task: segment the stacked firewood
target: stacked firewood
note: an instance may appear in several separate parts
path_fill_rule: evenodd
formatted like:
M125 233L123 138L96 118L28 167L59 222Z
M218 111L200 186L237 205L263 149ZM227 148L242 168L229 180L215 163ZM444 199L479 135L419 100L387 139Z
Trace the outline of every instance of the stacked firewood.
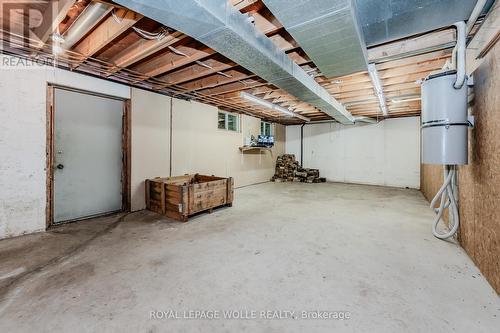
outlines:
M318 169L302 168L299 163L295 158L295 155L291 154L285 154L278 157L276 164L275 175L271 179L271 181L276 182L298 182L315 183L326 182L326 178L321 178L320 174Z

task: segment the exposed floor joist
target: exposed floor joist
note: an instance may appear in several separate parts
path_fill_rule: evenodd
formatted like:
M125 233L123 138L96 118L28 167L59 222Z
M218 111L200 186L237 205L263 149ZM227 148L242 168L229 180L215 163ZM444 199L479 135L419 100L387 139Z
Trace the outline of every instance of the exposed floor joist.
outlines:
M239 96L240 91L248 92L311 118L321 120L332 119L328 115L299 99L282 92L276 87L211 49L179 32L117 6L115 16L125 18L120 26L110 13L64 56L60 57L62 62L67 62L71 68L121 82L164 93L219 106L230 111L243 112L267 119L287 123L299 123L298 119L284 119L281 115L248 103ZM369 62L375 62L380 75L389 110L388 117L407 115L419 115L421 103L416 99L419 94L419 86L416 81L441 68L450 55L450 50L454 45L455 35L453 29L446 29L368 49ZM346 105L347 109L354 115L381 117L369 77L365 71L327 80L292 37L260 0L230 0L239 10L254 19L256 29L264 33L299 66L310 75L335 98ZM69 2L60 10L58 31L63 34L92 1L85 0L74 3L68 10ZM170 32L161 40L143 38L131 29L132 25L153 34L165 29ZM34 4L25 6L43 12L48 10L48 5ZM49 57L50 37L45 48ZM19 21L18 26L23 21L21 17L13 19ZM412 99L405 103L404 98ZM393 103L393 98L399 102Z

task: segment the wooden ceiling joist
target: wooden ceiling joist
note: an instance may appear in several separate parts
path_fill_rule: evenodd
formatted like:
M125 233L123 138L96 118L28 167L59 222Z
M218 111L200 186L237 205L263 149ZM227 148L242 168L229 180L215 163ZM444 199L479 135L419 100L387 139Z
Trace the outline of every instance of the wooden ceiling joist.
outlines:
M178 68L192 63L198 61L215 54L215 51L205 46L201 46L198 48L187 45L179 45L169 52L160 54L152 59L141 63L133 68L135 71L143 73L148 77L155 77Z
M117 66L110 73L110 74L114 73L120 69L134 64L148 57L153 54L158 52L188 37L181 33L176 31L159 40L149 40L141 39L138 41L114 56L110 61Z
M250 103L239 95L244 91L316 120L332 119L319 110L265 81L197 41L177 31L171 31L160 40L145 38L130 28L134 27L153 32L168 30L159 23L115 5L114 16L109 14L86 34L82 40L60 57L71 59L71 67L80 65L77 70L148 89L199 101L237 112L244 112L288 124L302 122L297 119L285 117L281 113ZM450 48L455 44L455 32L450 28L374 47L368 50L369 61L376 63L390 117L420 114L420 101L404 101L420 96L420 85L416 82L425 77L432 71L439 70L450 56ZM331 94L345 105L349 111L356 115L382 117L377 99L373 92L373 85L367 72L360 72L336 78L325 78L293 38L260 0L228 0L240 10L254 20L255 27L269 37L277 47L286 53L290 59L300 66ZM25 5L45 13L56 16L51 24L45 22L36 29L37 34L43 42L50 42L50 36L55 30L64 33L92 1L61 0L40 4ZM104 1L113 6L112 2Z
M142 18L142 15L136 13L125 9L120 9L116 11L116 16L121 20L118 23L113 16L110 16L95 29L85 38L74 47L74 51L84 56L84 60L92 56L97 53L116 38L133 26Z
M206 76L238 66L237 64L224 58L221 56L214 55L216 56L203 60L202 64L196 62L189 66L183 68L171 73L157 77L160 79L168 82L166 86L175 85L205 77Z
M189 91L194 91L212 88L234 82L250 78L254 78L255 76L242 69L232 69L209 76L203 78L198 80L191 81L185 84L181 85L181 87Z
M204 89L199 91L200 93L211 96L215 95L219 95L234 92L239 92L243 90L267 85L268 83L261 79L251 79L244 82L246 83L240 82L235 82L213 88Z

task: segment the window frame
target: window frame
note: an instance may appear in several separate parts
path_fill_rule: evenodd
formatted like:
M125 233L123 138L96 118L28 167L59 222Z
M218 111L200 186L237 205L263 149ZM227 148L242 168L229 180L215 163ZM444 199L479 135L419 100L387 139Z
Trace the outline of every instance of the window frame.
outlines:
M266 136L274 136L274 123L268 122L261 120L260 134ZM265 133L266 127L266 125L269 125L269 134L267 134Z
M241 119L240 114L224 111L218 110L218 117L217 128L220 130L222 130L239 133L241 129L241 123L240 125ZM233 116L235 117L236 129L230 129L229 126L229 116ZM221 114L224 114L224 128L220 128L219 125L219 118Z

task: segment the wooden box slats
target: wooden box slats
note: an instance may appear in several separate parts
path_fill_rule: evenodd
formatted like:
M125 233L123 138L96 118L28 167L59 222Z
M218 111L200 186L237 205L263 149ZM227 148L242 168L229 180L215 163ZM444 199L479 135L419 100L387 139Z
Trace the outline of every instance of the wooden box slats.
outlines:
M211 211L213 208L226 205L231 206L233 201L233 192L234 182L232 178L226 178L196 174L173 177L148 179L146 182L146 201L147 209L177 220L183 221L187 221L189 216L207 210Z

